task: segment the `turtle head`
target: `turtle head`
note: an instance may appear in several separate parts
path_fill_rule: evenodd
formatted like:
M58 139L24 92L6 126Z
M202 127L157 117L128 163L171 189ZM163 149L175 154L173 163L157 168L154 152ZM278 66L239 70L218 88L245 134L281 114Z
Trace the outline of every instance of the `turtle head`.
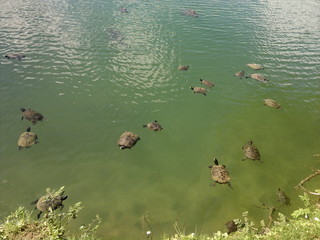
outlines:
M190 89L193 90L194 90L194 87L191 86Z
M216 166L217 165L219 164L217 158L214 158L214 162Z
M67 196L61 196L61 201L63 201L67 199L69 197Z
M200 79L200 82L204 81L202 80L204 79Z
M147 126L148 125L143 125L143 128L146 128Z
M253 144L252 140L251 140L247 143L249 144Z
M27 110L24 108L20 108L21 111L24 112Z
M30 132L31 128L29 127L25 130L28 132Z

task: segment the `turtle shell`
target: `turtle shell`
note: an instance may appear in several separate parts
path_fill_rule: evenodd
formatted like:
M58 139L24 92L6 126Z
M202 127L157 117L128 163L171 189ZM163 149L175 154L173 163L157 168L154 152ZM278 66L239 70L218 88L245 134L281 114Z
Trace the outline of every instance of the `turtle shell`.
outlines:
M243 145L242 149L246 158L247 159L256 160L260 160L260 155L259 151L253 143L252 141L249 141L247 144Z
M31 133L29 127L26 132L22 133L19 138L18 141L19 150L21 150L23 148L28 148L32 146L34 144L38 143L38 138L36 134L32 132ZM28 130L29 128L29 132Z
M243 71L241 71L236 73L233 75L241 78L245 76L245 72Z
M206 80L200 79L201 84L202 84L206 86L212 88L210 87L214 87L215 84L213 82Z
M230 182L230 178L229 173L226 168L225 166L221 165L213 165L211 169L211 175L213 180L218 183L223 184L228 183Z
M9 54L5 55L5 58L10 59L15 59L22 60L20 59L25 58L25 55L17 53L12 53L14 54Z
M264 99L264 101L265 105L266 105L273 108L278 109L280 108L280 104L278 104L275 100L269 99Z
M250 75L251 78L261 82L266 82L270 80L266 78L261 74L255 73Z
M201 87L190 87L194 92L195 93L200 93L206 95L206 89Z
M189 69L189 66L181 65L177 68L177 69L181 71L185 71Z
M159 131L163 129L161 125L156 121L158 120L153 121L155 122L151 122L146 125L143 126L146 127L154 131Z
M130 148L134 146L139 139L140 141L140 137L136 134L131 132L124 132L119 138L118 143L118 147L119 145L120 149Z
M48 211L50 207L52 210L56 210L57 208L62 206L62 201L67 197L59 195L54 196L54 195L47 194L39 198L36 205L37 209L41 211L42 212Z
M30 121L34 124L36 124L38 120L39 121L42 121L44 118L45 117L41 114L31 109L26 109L22 108L20 109L22 112L22 117L21 119L25 118L26 119Z
M260 70L265 68L262 66L263 65L253 63L251 64L247 64L247 66L255 70Z

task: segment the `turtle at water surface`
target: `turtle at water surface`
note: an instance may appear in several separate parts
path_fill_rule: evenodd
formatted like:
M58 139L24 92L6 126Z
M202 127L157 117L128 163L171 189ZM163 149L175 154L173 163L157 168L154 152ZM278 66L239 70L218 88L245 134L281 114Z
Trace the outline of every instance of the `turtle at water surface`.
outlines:
M280 104L278 104L275 100L269 99L264 99L264 104L268 106L273 108L278 109L280 108Z
M243 145L242 149L244 153L245 157L245 158L241 160L244 160L248 159L255 160L260 160L260 155L259 151L253 143L252 141L249 141L247 144Z
M243 77L245 77L245 72L244 71L240 71L236 73L235 72L234 76L242 78Z
M213 82L206 80L200 79L201 84L202 84L210 88L213 87L214 87L215 84Z
M150 128L148 129L155 131L153 132L159 131L163 129L160 124L159 124L157 120L156 120L152 122L151 122L146 125L143 125L144 128L147 128L145 127Z
M183 12L184 15L189 16L195 17L199 17L199 14L196 13L195 10L189 9L185 9Z
M277 198L278 196L278 200L281 204L282 202L282 205L290 206L291 205L290 203L290 199L286 194L286 193L279 188L278 187Z
M206 89L201 87L190 87L191 91L192 89L194 93L200 93L206 96Z
M38 143L38 138L36 134L32 132L30 132L31 128L29 126L26 130L26 132L23 132L20 136L18 140L18 149L20 150L24 148L29 148L33 145Z
M43 115L31 109L20 108L21 112L22 112L22 116L21 120L25 119L24 118L30 121L34 124L35 124L39 121L41 121L45 119Z
M39 220L41 214L44 212L48 212L50 209L51 207L51 210L55 210L58 208L62 209L63 208L63 204L62 202L67 199L68 196L64 196L64 187L62 187L57 191L52 191L49 189L47 189L47 194L32 202L32 204L36 204L36 210L37 208L40 212L37 216Z
M227 234L229 234L233 232L236 232L237 231L237 227L236 223L232 220L230 221L225 224L227 229Z
M177 70L184 71L188 70L189 68L189 66L185 65L180 65L177 69Z
M252 64L247 64L247 66L255 70L260 70L265 68L263 66L259 64L251 63Z
M118 141L118 145L120 148L121 149L129 148L129 149L135 145L138 140L140 140L140 138L137 134L130 132L125 131L121 136L120 136Z
M22 60L20 59L25 58L25 55L16 53L12 54L8 54L4 56L8 59L15 59Z
M261 74L255 73L253 74L249 75L251 76L246 76L246 78L251 78L258 81L263 82L267 82L270 80L266 78Z
M224 165L219 165L218 161L215 157L214 160L214 165L211 165L207 167L211 169L211 176L213 181L215 181L210 185L213 186L217 183L222 184L228 184L230 188L231 186L230 179L231 181L231 179L228 171Z

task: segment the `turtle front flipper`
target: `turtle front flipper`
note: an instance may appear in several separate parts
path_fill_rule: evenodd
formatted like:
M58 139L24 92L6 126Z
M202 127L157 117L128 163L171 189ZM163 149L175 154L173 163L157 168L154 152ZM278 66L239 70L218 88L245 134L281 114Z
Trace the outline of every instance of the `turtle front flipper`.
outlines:
M228 185L233 191L233 188L230 182L229 181Z
M39 219L42 213L42 211L40 211L38 215L37 213L37 219Z

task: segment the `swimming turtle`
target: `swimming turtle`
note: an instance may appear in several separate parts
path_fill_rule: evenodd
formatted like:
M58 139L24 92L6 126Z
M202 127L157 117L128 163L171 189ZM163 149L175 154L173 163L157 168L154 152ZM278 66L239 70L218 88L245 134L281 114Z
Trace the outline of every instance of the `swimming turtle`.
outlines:
M121 136L120 136L118 141L118 145L120 148L121 149L129 148L129 149L135 145L138 140L140 140L140 138L137 134L130 132L125 131Z
M22 112L22 116L21 120L25 119L24 118L30 121L34 124L38 123L37 122L37 121L41 121L45 119L43 115L31 109L20 108L21 112Z
M146 125L143 125L144 128L146 128L146 127L156 132L157 131L159 131L163 129L160 124L159 124L157 120L156 120L152 122L151 122Z
M123 13L129 13L129 11L125 8L120 8L120 12Z
M236 223L232 220L230 221L225 224L227 229L227 234L229 234L233 232L236 232L237 231L237 227Z
M279 188L278 187L277 198L278 196L278 200L281 204L282 202L282 205L290 206L291 205L290 203L290 199L286 194L286 193Z
M256 147L251 140L247 143L248 144L243 145L242 149L244 153L245 157L243 160L247 159L256 160L260 160L260 155L259 151Z
M268 106L273 108L278 109L280 108L280 104L278 104L275 100L269 99L264 99L264 104Z
M245 72L244 71L240 71L236 73L233 75L241 78L244 77L245 77Z
M185 65L180 65L177 69L177 70L184 71L188 70L189 68L189 66Z
M201 84L202 84L206 86L211 88L212 87L215 85L213 82L206 80L200 79Z
M251 76L246 76L246 78L251 78L261 82L267 82L270 80L266 78L261 74L254 73L254 74L249 75Z
M26 130L26 132L23 132L20 136L18 140L18 149L20 150L24 148L30 148L33 144L37 144L38 142L38 138L36 134L32 132L30 132L31 128L29 126Z
M4 56L8 59L15 59L22 60L20 59L25 58L25 55L17 53L13 53L15 54L8 54Z
M48 212L50 209L51 207L51 210L55 210L58 208L62 209L64 207L62 202L68 198L68 196L64 196L64 187L62 187L57 191L52 191L49 189L47 189L47 194L32 202L32 204L36 204L36 209L38 209L40 211L38 215L37 216L39 220L41 213L43 212Z
M199 17L199 15L194 11L196 10L189 9L185 9L183 12L184 15L189 16L195 17Z
M262 66L263 65L253 63L251 64L247 64L247 66L255 70L260 70L265 68Z
M195 92L193 93L200 93L206 96L206 89L201 87L191 87L189 88Z
M213 181L215 181L210 185L213 186L217 183L222 184L228 184L230 188L231 186L230 179L231 181L231 179L225 165L219 165L218 161L215 157L214 160L214 165L211 165L207 167L211 169L211 176Z

